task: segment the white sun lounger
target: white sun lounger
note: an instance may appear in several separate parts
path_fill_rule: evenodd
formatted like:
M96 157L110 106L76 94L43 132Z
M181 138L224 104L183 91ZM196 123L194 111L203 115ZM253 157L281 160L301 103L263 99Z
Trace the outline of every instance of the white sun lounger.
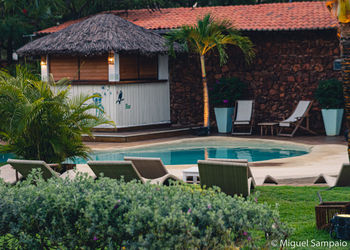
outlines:
M252 133L253 122L254 108L254 101L252 100L237 100L235 105L235 109L234 114L232 118L232 134L235 135L251 135ZM248 132L237 132L237 127L247 127L249 128Z
M279 128L278 135L281 136L286 136L293 137L296 131L300 128L305 130L312 134L316 135L316 133L309 128L309 112L312 106L313 101L303 100L301 101L300 101L290 117L280 122L279 123ZM287 128L292 128L293 125L295 127L293 128L291 133L284 133L283 131ZM302 122L306 117L306 127L302 126Z
M256 185L271 184L278 184L277 180L273 177L269 175L267 175L262 179L256 179L254 178L250 168L249 165L249 163L247 159L225 159L213 158L209 158L206 160L213 161L231 162L240 163L244 163L247 165L248 169L248 178L252 178L252 184L255 188Z
M12 159L8 159L7 163L11 165L16 171L16 180L17 182L20 178L18 174L18 173L24 178L26 178L30 173L33 169L37 168L41 170L42 172L42 176L45 180L52 177L64 177L65 175L64 176L60 176L60 174L54 171L54 170L49 166L53 164L47 164L46 162L38 160L26 160Z
M338 176L337 177L333 177L329 175L320 174L316 179L315 178L314 184L326 184L331 187L337 186L340 187L350 186L350 164L343 164Z

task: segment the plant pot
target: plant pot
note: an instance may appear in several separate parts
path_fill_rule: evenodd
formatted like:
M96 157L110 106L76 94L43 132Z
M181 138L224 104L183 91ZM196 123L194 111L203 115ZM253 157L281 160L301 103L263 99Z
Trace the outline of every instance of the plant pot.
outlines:
M214 108L218 130L219 133L227 133L231 132L232 128L232 117L234 110L234 108L232 107L230 108Z
M327 137L328 136L334 136L339 135L341 127L343 114L344 113L344 109L322 109L322 115L325 128Z

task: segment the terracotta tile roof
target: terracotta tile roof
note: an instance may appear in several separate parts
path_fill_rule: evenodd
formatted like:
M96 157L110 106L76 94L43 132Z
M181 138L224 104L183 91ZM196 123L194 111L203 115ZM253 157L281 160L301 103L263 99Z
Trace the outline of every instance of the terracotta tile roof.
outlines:
M294 2L292 3L281 3L250 5L222 6L212 7L184 8L176 8L162 9L159 11L151 12L147 9L133 10L129 10L127 15L124 11L109 11L120 16L138 25L148 29L171 29L180 27L184 25L192 25L196 23L197 19L202 17L210 12L216 19L228 19L237 28L241 30L268 30L272 31L283 30L303 30L330 29L337 26L337 21L329 12L326 7L325 2ZM66 22L58 26L51 27L47 29L37 32L40 33L52 33L67 27L86 18Z

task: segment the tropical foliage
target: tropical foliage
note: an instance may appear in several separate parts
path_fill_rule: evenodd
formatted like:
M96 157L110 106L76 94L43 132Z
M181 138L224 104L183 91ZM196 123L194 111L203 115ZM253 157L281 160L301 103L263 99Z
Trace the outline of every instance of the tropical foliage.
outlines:
M344 108L343 86L342 82L336 79L328 79L330 80L326 80L320 81L317 89L315 93L315 96L322 109L335 109Z
M237 77L233 77L231 78L221 78L221 79L216 81L216 82L210 90L210 101L214 107L233 107L235 103L242 95L247 89L247 85L238 78Z
M91 135L91 129L95 126L111 122L102 117L96 117L92 111L101 109L91 102L95 95L81 95L69 99L69 86L67 86L67 80L62 80L57 83L58 84L43 82L23 68L17 67L17 71L16 76L12 76L4 71L0 71L0 137L6 144L0 146L0 153L12 153L21 158L43 160L49 163L60 163L67 159L78 157L88 158L89 148L82 143L82 134Z
M327 7L329 8L333 15L337 17L339 22L344 23L349 23L350 21L350 1L348 0L330 0L332 1L327 1Z
M209 128L209 103L207 82L205 64L205 57L209 51L216 49L219 55L221 64L227 63L228 57L226 50L227 46L230 45L237 46L243 53L247 62L250 62L254 56L254 52L253 45L249 38L241 35L239 31L234 28L229 22L225 20L217 21L212 18L210 14L208 14L202 19L198 20L197 24L193 26L184 26L180 29L169 32L166 37L169 42L170 50L174 56L174 43L177 42L183 45L186 51L190 51L198 54L200 58L202 78L203 88L203 94L204 110L203 115L204 119L203 126Z
M280 241L291 233L281 222L276 207L257 202L256 197L251 197L247 200L241 197L231 197L215 189L202 190L198 185L179 184L175 183L169 186L163 186L148 184L144 184L134 181L128 183L102 177L97 180L79 175L73 180L57 178L45 181L36 174L14 186L6 185L0 181L0 249L7 249L239 249L234 246L245 246L249 249L259 249L256 244L268 246L272 240Z

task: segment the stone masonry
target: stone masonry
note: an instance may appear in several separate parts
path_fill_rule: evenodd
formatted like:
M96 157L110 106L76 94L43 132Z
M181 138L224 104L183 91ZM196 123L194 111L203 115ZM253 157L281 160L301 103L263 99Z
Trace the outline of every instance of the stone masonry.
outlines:
M321 30L319 31L309 31L251 32L244 34L250 37L255 46L256 56L250 66L245 63L242 53L236 48L232 47L228 49L229 59L226 65L220 66L219 59L216 53L210 53L206 59L206 66L209 87L222 77L238 77L248 85L249 90L243 98L255 100L255 124L264 121L278 121L290 115L299 100L314 100L314 93L320 80L324 79L335 78L341 79L340 71L333 71L333 61L340 57L339 43L336 30ZM170 64L171 117L172 124L191 125L201 125L203 120L202 87L199 60L198 56L184 54L171 59ZM311 113L310 126L319 132L324 133L322 118L319 106L315 100ZM215 127L215 117L211 105L211 124Z

